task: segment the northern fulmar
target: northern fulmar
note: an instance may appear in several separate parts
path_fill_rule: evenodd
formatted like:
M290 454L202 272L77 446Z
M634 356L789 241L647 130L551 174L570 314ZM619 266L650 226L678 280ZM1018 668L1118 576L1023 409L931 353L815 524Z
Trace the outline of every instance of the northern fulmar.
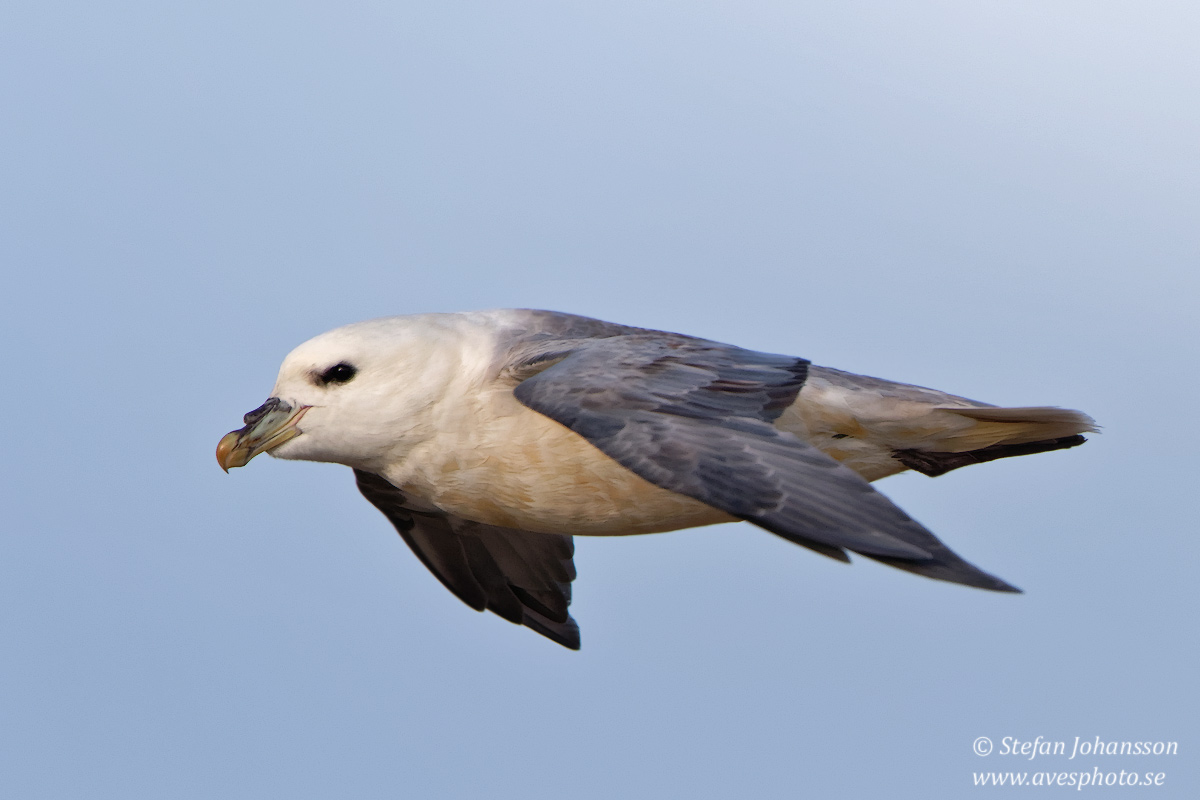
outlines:
M831 558L848 562L847 550L926 577L1007 593L1019 590L966 562L868 483L910 468L933 477L976 462L1075 447L1096 424L1082 412L1052 407L1001 408L934 390L816 366L803 358L764 353L694 337L536 309L386 317L341 327L309 340L286 356L269 400L243 417L246 426L221 438L216 457L226 472L265 451L278 458L340 463L353 469L360 492L386 516L424 565L465 604L522 624L568 648L579 649L579 628L568 612L574 577L572 536L640 534L742 520Z

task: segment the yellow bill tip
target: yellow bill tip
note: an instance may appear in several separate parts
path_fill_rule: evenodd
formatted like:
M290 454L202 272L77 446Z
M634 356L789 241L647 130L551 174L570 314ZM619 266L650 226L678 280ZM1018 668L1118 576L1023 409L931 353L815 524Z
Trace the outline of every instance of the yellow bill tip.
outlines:
M244 458L244 448L238 448L242 431L230 431L224 435L219 442L216 449L216 459L223 470L227 473L232 468L242 466L248 461Z

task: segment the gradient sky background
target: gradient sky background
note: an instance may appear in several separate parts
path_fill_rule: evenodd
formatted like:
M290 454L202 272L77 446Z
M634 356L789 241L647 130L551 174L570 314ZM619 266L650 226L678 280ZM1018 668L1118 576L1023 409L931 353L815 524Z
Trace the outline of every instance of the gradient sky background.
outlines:
M1165 787L1121 796L1198 796L1196 429L1200 225L1200 13L1193 2L907 2L65 2L17 0L0 5L0 337L6 357L0 603L0 795L17 798L383 798L968 797L974 770L1165 771ZM340 467L262 460L226 476L212 458L217 439L267 396L281 358L298 343L333 326L380 315L510 306L544 307L704 336L1008 405L1057 404L1089 411L1105 429L1082 449L972 467L938 479L901 475L878 486L969 560L1027 590L1013 597L928 581L863 560L840 566L743 523L649 537L577 540L575 614L584 632L580 654L461 604L429 575ZM1015 760L971 753L983 736L1179 741L1178 757Z

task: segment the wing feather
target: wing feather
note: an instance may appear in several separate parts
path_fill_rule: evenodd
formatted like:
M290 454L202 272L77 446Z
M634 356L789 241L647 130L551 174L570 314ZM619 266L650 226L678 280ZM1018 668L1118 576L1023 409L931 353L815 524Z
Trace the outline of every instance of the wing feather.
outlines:
M660 334L618 336L579 344L570 354L518 384L513 391L520 402L570 428L613 459L653 484L698 500L831 557L845 559L843 548L928 577L999 591L1018 590L966 562L852 470L772 423L795 399L807 375L807 360L756 352L708 341Z
M381 476L355 469L355 477L361 493L386 516L409 547L442 584L467 605L479 611L489 610L506 619L529 628L570 649L580 649L579 627L568 611L571 600L571 581L577 576L573 563L574 544L571 536L539 533L482 524L447 515L423 512L407 507L404 494Z

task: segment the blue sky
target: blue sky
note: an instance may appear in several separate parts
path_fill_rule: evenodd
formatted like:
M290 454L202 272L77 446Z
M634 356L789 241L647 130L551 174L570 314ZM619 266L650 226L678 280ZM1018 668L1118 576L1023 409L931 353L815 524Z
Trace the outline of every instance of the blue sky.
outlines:
M10 797L571 798L966 796L976 770L1127 770L1167 774L1155 798L1196 796L1197 696L1195 478L1200 216L1200 15L1190 3L975 2L721 3L47 2L5 4L0 15L0 340L8 357L0 567L0 793ZM1105 430L1080 449L983 465L934 480L904 474L877 485L966 558L1027 591L1010 597L924 580L863 560L840 566L743 523L639 538L577 540L575 606L585 646L576 654L460 603L430 577L340 467L259 460L227 477L211 455L218 438L267 396L280 360L297 343L336 325L381 315L512 306L549 308L699 335L1008 405L1055 404L1087 410ZM1028 761L972 754L975 738L1178 740L1180 756Z

